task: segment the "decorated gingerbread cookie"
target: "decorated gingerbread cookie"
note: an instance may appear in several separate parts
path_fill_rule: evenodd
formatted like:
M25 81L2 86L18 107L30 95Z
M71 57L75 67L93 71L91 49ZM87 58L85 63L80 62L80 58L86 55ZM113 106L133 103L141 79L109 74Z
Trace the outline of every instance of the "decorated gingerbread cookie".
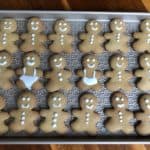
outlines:
M100 78L102 75L102 73L100 71L96 70L96 69L98 65L98 61L95 55L91 54L89 54L84 56L82 61L83 69L77 70L77 74L80 78L78 82L77 83L77 87L78 87L83 90L91 89L95 90L99 90L100 88L100 83L98 82Z
M133 36L136 40L133 44L133 49L139 52L143 52L146 51L150 52L150 19L146 19L142 21L140 25L141 32L135 32L133 35Z
M6 104L6 102L3 96L0 95L0 135L6 133L8 131L8 127L5 122L5 121L9 119L9 114L8 113L3 111L4 108Z
M90 20L86 25L86 31L88 32L84 33L81 33L79 36L79 37L82 41L79 45L79 50L84 53L92 52L97 53L102 53L103 51L103 45L102 45L104 41L104 37L101 35L100 34L100 33L102 29L101 25L98 21L94 20Z
M70 53L72 52L73 48L72 49L72 44L74 39L72 35L70 35L71 27L71 26L66 20L62 19L59 20L58 19L54 25L54 29L55 33L54 34L50 34L48 38L49 38L50 41L52 41L52 43L49 47L49 48L52 52L59 53L63 52Z
M137 86L140 90L145 91L146 91L150 90L150 53L144 53L140 55L139 62L141 67L142 67L141 69L137 69L135 72L135 76L139 77L141 79L137 82Z
M116 133L120 131L124 133L125 134L130 134L134 132L134 127L130 123L130 122L133 118L134 120L133 113L131 112L127 109L128 107L128 99L123 93L119 92L115 92L115 94L114 92L111 98L111 103L113 107L112 109L106 109L105 113L108 117L108 120L106 120L105 128L110 132L112 133Z
M1 78L0 83L0 88L2 88L6 90L7 90L13 87L12 81L11 81L14 76L15 76L15 72L11 69L9 68L12 62L12 58L10 54L9 53L5 51L1 51L0 54L0 80Z
M19 75L19 80L17 82L18 87L22 89L26 89L25 88L29 90L34 89L41 89L43 87L41 82L39 81L40 77L44 76L42 71L39 67L40 67L40 59L39 55L34 52L29 52L25 54L23 60L24 67L20 69L17 69L16 74Z
M39 114L38 112L33 110L36 106L37 102L35 95L30 92L26 91L19 95L17 102L18 106L18 109L10 111L10 115L13 119L13 120L10 125L10 130L14 132L19 132L24 131L28 133L33 133L37 131L38 129L37 125L35 124L36 122L39 118Z
M97 131L96 125L99 120L100 120L100 116L95 112L96 107L98 102L97 103L97 99L93 94L87 93L81 96L79 100L80 102L81 109L79 110L77 110L73 109L72 112L73 116L77 119L75 120L71 123L71 127L73 131L79 133L77 132L82 133L86 132L86 133L95 135Z
M53 92L59 90L71 90L72 86L72 85L69 80L69 79L71 76L71 72L69 70L65 69L66 63L66 62L63 56L58 54L56 54L50 57L50 68L51 66L52 70L48 71L45 76L48 80L49 79L47 84L46 87L49 92Z
M109 79L106 84L106 87L111 91L116 91L121 89L126 91L130 91L132 88L132 86L129 80L132 78L132 73L130 73L130 72L126 70L128 64L127 59L123 56L119 54L116 54L112 56L110 60L110 65L112 69L111 71L106 71L105 73L106 77L110 78Z
M139 99L139 104L142 111L140 112L135 113L135 118L139 121L141 122L138 124L137 123L136 130L138 133L138 134L143 135L150 135L150 130L149 126L150 122L150 94L146 94L142 95Z
M5 18L1 20L0 25L0 51L3 50L5 50L11 53L13 53L17 51L18 49L15 42L20 39L19 38L19 37L17 33L16 32L17 28L17 24L15 19L11 18Z
M55 131L56 132L60 134L63 134L67 132L68 131L68 127L65 124L65 122L69 117L70 116L69 113L65 112L64 109L66 106L67 100L66 98L62 93L58 92L54 92L49 96L48 101L49 109L45 109L41 110L40 114L43 118L44 116L44 120L40 125L40 129L44 132L46 133Z
M126 29L125 24L122 19L113 19L110 24L110 27L112 31L111 33L105 33L104 37L107 38L105 39L109 41L107 42L106 42L105 46L106 50L110 51L111 52L115 52L119 50L119 51L124 52L126 53L129 49L128 43L129 41L129 37L126 32Z
M20 48L23 52L36 51L38 53L42 53L46 50L45 43L47 40L47 38L45 34L43 33L44 29L44 25L42 21L41 22L40 18L35 17L28 19L27 27L28 33L25 33L21 35L21 39L23 40L22 46L21 44Z
M139 105L141 109L141 111L140 112L136 112L135 115L135 117L139 122L136 127L136 130L138 134L143 135L150 135L150 94L146 94L142 95L139 99Z

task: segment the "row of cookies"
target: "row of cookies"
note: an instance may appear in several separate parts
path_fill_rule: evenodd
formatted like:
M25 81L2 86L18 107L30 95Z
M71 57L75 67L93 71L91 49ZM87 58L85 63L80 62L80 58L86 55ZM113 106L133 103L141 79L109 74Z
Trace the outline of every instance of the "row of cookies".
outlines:
M101 119L100 114L96 113L96 108L98 103L98 99L94 95L90 93L86 93L82 94L79 98L80 108L72 109L72 115L64 110L67 104L67 100L65 96L60 92L54 92L49 95L47 101L49 108L45 109L41 109L40 112L35 110L37 104L37 100L34 94L30 92L26 91L19 95L17 102L18 108L10 111L9 113L3 111L6 103L3 96L0 96L0 133L3 134L8 131L8 125L10 130L16 133L23 131L30 133L35 133L39 129L45 133L57 132L59 134L64 134L71 130L76 133L82 133L86 132L89 134L96 135L97 131L98 131L97 124ZM129 110L128 109L128 100L127 96L123 93L119 92L114 92L110 99L110 103L112 104L112 108L107 108L103 111L107 117L107 119L104 123L105 128L112 134L119 132L119 131L125 134L131 134L135 131L141 135L150 135L150 123L149 125L150 119L150 94L145 94L139 97L139 104L141 111L135 113ZM130 122L135 118L139 122L135 126ZM10 122L6 124L6 121L10 118L12 118ZM66 123L67 120L71 120L68 126ZM68 119L72 116L72 120Z
M17 28L17 24L15 19L9 18L5 18L1 20L0 25L0 50L5 50L11 53L15 52L19 49L24 52L35 51L38 53L42 53L47 49L45 45L48 39L52 42L49 47L50 51L56 53L65 52L69 53L73 51L72 42L73 44L74 39L72 35L70 35L71 29L71 25L66 21L62 19L56 21L54 25L54 33L50 34L47 39L47 35L43 33L45 28L43 23L40 18L33 17L28 20L27 27L27 33L24 33L20 36L16 33ZM84 53L92 52L96 53L100 53L104 51L103 44L106 38L105 49L111 52L115 52L119 50L126 53L129 49L129 36L126 32L125 22L121 19L113 19L110 24L111 32L109 33L105 33L104 36L99 33L103 30L101 25L98 21L94 20L90 20L86 25L86 32L79 35L81 42L79 45L79 50ZM150 19L145 19L140 26L141 32L137 32L133 34L133 35L136 40L133 45L134 50L139 52L150 51ZM16 42L20 38L24 41L23 42L18 49Z
M5 51L0 51L0 75L1 79L0 84L0 88L9 89L13 87L13 85L11 81L12 77L17 76L16 85L21 89L26 89L30 90L33 89L37 90L44 87L49 91L47 92L52 92L60 90L65 90L67 91L72 89L73 85L70 81L72 74L66 67L66 61L63 56L59 54L55 54L50 57L49 61L50 69L44 73L40 67L40 56L34 52L29 52L24 54L23 61L23 67L18 69L15 71L9 67L12 62L12 59L10 54ZM110 57L110 70L104 72L104 74L108 79L105 84L107 89L111 91L116 91L121 89L126 91L130 91L133 87L130 81L133 77L133 73L126 70L128 65L128 61L127 61L126 57L118 53L116 53ZM83 67L75 72L79 79L76 83L76 85L79 89L84 90L92 89L97 91L101 89L101 86L99 80L103 77L103 73L99 70L97 68L99 62L97 58L94 54L88 54L83 56L82 63ZM150 74L150 53L144 53L140 55L139 63L141 68L135 70L134 75L139 79L136 83L138 88L143 91L147 91L150 90L150 82L149 78ZM41 78L47 78L46 86L41 82Z

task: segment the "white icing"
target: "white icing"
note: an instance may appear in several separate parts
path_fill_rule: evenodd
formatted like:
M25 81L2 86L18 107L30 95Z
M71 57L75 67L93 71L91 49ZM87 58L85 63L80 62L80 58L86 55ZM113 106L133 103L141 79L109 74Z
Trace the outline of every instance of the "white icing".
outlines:
M32 36L32 41L31 39L32 45L35 45L35 34L30 35Z
M35 25L40 23L38 22L36 22L32 21L31 24L31 29L35 31L39 29L39 27Z
M125 104L117 104L118 109L119 108L121 108L125 107Z
M118 80L118 81L122 81L122 72L120 71L119 70L117 74Z
M95 64L87 64L88 68L94 68L95 66Z
M59 29L62 33L63 32L67 31L68 28L66 27L59 27Z
M21 108L26 109L30 108L30 104L21 104Z
M56 128L57 126L58 117L58 113L56 112L54 112L52 116L52 120L51 124L52 128Z
M121 34L119 33L117 33L116 36L116 41L119 42L120 42L120 38Z
M63 77L62 73L59 72L57 75L58 75L58 80L61 82L64 80Z
M88 126L90 118L90 113L86 112L85 117L85 124L87 124Z
M144 59L146 63L147 66L150 67L150 59L147 57L144 58Z
M121 99L118 97L116 97L115 100L118 101Z
M87 75L87 71L88 70L84 69L84 76L82 80L83 80L84 84L88 85L89 86L94 85L98 83L98 81L96 77L96 73L94 70L93 75L92 77L88 77Z
M58 63L60 64L55 64L56 67L59 68L62 66L62 63Z
M86 104L85 105L86 108L89 109L93 109L94 105L92 105L93 101L93 99L88 99L88 97L85 101Z
M95 36L93 33L90 38L90 43L91 45L94 44Z
M7 44L7 34L5 33L3 33L2 38L2 43L3 45Z
M27 113L23 112L22 111L20 121L21 125L24 125L25 123L26 118L26 114Z
M65 42L64 35L62 33L60 36L60 44L63 45L64 45L64 40Z
M118 112L119 118L119 122L122 123L123 121L123 112L119 111L121 112Z

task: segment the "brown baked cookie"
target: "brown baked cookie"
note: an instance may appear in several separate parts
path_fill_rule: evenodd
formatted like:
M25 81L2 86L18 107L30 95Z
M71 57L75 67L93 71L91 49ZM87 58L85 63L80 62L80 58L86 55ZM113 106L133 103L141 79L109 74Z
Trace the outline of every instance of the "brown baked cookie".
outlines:
M113 31L109 33L105 33L104 36L106 40L108 40L108 42L106 42L105 46L106 50L110 51L111 52L121 51L125 53L127 53L127 52L129 49L128 43L129 41L129 37L126 32L126 29L125 24L122 19L116 18L117 19L113 19L110 24L110 29Z
M135 32L133 35L133 36L136 40L133 44L133 49L139 52L143 52L146 51L150 52L150 19L146 19L142 21L140 25L140 30L142 31L138 32Z
M44 23L39 19L41 18L33 17L28 20L27 27L28 33L25 33L21 35L21 39L23 40L22 46L21 44L20 48L23 52L36 51L38 53L42 53L46 51L46 48L44 44L46 43L47 39L46 35L43 33L44 29Z
M127 109L128 107L128 99L125 94L124 94L120 92L115 92L114 94L113 92L111 99L111 103L113 107L112 109L106 109L105 113L108 117L108 120L106 122L105 127L108 131L112 133L116 133L120 131L124 133L125 134L130 134L134 132L134 128L130 123L130 122L134 117L133 118L133 113L131 112Z
M8 113L3 111L4 108L6 104L6 102L3 96L0 95L0 135L1 135L7 132L8 131L8 127L5 122L8 118L9 120L9 114Z
M59 53L63 52L70 53L73 51L72 42L73 44L74 39L72 35L70 35L71 27L71 26L67 21L63 19L59 19L59 21L58 19L54 25L54 29L55 33L49 35L48 37L51 42L52 40L52 44L49 47L49 48L52 52Z
M94 20L91 20L87 22L86 27L85 27L87 32L85 33L80 33L79 37L82 41L79 45L79 50L84 53L92 52L97 53L102 53L104 48L103 47L104 37L101 35L100 34L101 30L102 32L102 27L100 23L98 21Z
M125 91L130 91L132 88L132 86L130 82L129 81L132 77L132 73L130 73L130 72L126 70L128 64L127 59L123 56L119 54L113 54L115 55L111 56L110 63L110 65L112 69L111 71L106 71L105 73L106 77L110 78L109 79L106 84L106 87L111 91L116 91L121 89Z
M137 86L140 90L145 91L146 91L150 90L150 53L144 53L140 55L139 62L141 67L142 67L141 69L137 69L135 72L135 76L139 77L141 79L137 82Z
M81 133L85 132L89 134L96 135L97 130L96 125L99 120L100 120L100 116L95 112L96 107L98 102L97 103L97 99L93 94L87 93L85 94L83 94L80 98L80 104L81 108L82 109L78 110L73 109L72 112L73 116L77 119L71 123L71 127L74 132Z
M7 90L13 87L13 85L11 79L15 76L15 72L13 70L9 68L11 63L12 63L12 59L11 55L7 52L5 51L1 51L0 54L0 80L1 78L0 83L0 88L2 88L6 90Z
M17 51L18 49L18 48L15 43L18 39L19 41L19 37L17 33L16 32L17 28L17 24L15 19L11 18L5 18L1 20L0 23L0 51L3 50L5 50L11 53L13 53Z
M96 69L98 65L98 61L96 56L92 54L88 54L84 56L82 61L83 69L77 70L77 74L80 78L78 82L77 80L77 87L83 90L92 89L97 91L98 90L101 88L100 83L98 82L101 77L102 77L102 73L100 71L96 70Z
M141 122L138 124L137 123L136 129L137 133L144 136L149 135L150 135L150 94L146 94L142 95L139 99L139 104L142 111L140 112L135 113L135 118L139 121Z
M66 105L67 101L66 97L61 93L59 92L53 92L53 93L49 95L48 101L49 109L42 109L40 113L41 116L44 117L45 120L40 124L40 129L44 132L46 133L55 131L56 132L60 134L65 134L68 130L67 125L66 127L65 122L69 117L70 116L69 113L65 112L64 109Z
M38 129L37 125L35 123L39 118L40 117L38 112L33 110L36 106L37 102L35 95L33 93L26 91L22 93L21 93L18 98L17 102L18 106L18 109L14 110L13 109L10 113L10 116L14 119L9 126L11 131L15 132L19 132L24 131L28 133L33 133L37 131Z
M65 69L66 63L66 62L63 56L58 54L56 54L50 57L50 65L52 69L53 70L48 71L45 76L45 78L49 79L48 80L48 84L47 82L46 88L49 92L53 92L59 90L70 90L72 89L72 85L69 80L69 79L71 76L71 72L69 70Z
M17 86L21 89L25 89L25 88L29 90L34 89L41 89L43 86L41 82L39 81L41 76L42 77L43 77L43 73L41 69L40 68L40 59L39 55L34 52L29 52L25 54L23 60L24 67L20 69L17 69L16 74L19 75L19 80L17 80Z

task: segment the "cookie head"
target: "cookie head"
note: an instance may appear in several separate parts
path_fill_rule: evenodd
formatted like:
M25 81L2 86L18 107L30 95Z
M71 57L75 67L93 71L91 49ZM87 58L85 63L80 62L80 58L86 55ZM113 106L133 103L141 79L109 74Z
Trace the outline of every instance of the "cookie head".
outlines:
M140 26L141 30L147 33L150 33L150 19L146 19L144 20L143 20Z
M123 56L119 54L115 54L117 55L113 55L110 59L110 64L112 68L118 70L122 70L126 69L126 68L128 64L127 63L127 59Z
M92 111L94 111L96 109L97 103L97 98L92 94L88 93L83 95L80 97L80 105L82 109L86 109Z
M92 20L88 22L86 26L86 30L89 32L94 32L92 33L99 32L101 30L101 26L99 22L95 20Z
M37 54L33 52L30 52L26 54L23 59L24 65L28 67L39 67L40 65L40 58Z
M150 68L150 53L145 53L141 55L140 58L140 63L141 67L146 68Z
M29 19L27 26L29 32L33 32L38 33L43 31L44 29L44 25L42 21L38 18L34 17L36 18L33 18Z
M11 64L12 60L11 55L8 53L4 51L0 52L0 68L5 67L7 67Z
M65 34L70 32L71 28L70 24L64 20L62 19L58 20L57 20L54 26L54 31L55 29L56 33L60 33Z
M66 66L66 62L63 56L58 54L56 54L51 57L50 58L50 64L52 68L58 69L62 69Z
M83 58L82 63L84 68L91 69L96 69L98 65L98 61L95 55L91 54L87 54L89 55L85 55Z
M9 18L5 18L4 20L3 18L0 24L0 30L5 32L10 33L16 31L17 27L17 24L15 19Z
M112 104L113 107L117 109L126 109L128 105L128 99L126 95L120 92L115 92L112 96L111 98Z
M32 109L36 107L36 98L34 94L30 92L25 92L21 94L18 99L17 103L19 108L24 109Z
M125 24L122 19L118 19L120 18L116 19L113 19L110 24L110 29L111 27L112 31L117 32L124 32L126 28L125 29Z
M6 103L3 96L0 95L0 110L1 110L5 107Z
M48 104L50 108L52 108L63 109L66 105L66 101L67 101L64 95L62 94L64 93L59 92L55 92L51 94L50 95L48 99Z
M150 111L150 94L145 94L141 96L139 100L140 108L141 106L142 110L146 111Z

